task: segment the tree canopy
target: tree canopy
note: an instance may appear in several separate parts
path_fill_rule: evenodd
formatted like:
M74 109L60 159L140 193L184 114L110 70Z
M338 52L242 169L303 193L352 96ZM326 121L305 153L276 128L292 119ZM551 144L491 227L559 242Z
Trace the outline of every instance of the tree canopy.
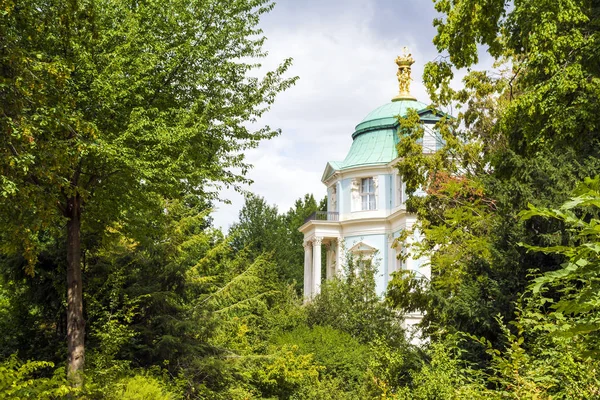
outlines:
M242 151L278 133L268 127L251 129L248 123L255 122L268 108L278 93L291 85L294 80L282 77L291 62L287 59L276 69L257 79L250 73L261 65L256 61L266 55L261 49L265 39L257 27L260 16L273 7L267 0L193 3L188 1L159 2L83 1L32 1L6 4L0 29L3 42L0 58L2 77L0 96L3 100L1 161L3 202L0 211L3 226L2 243L5 251L24 254L31 275L46 234L67 227L66 242L68 293L67 335L69 346L70 372L82 370L84 328L81 262L81 228L102 235L106 228L152 229L152 213L160 216L164 201L192 194L207 200L214 198L221 184L234 185L245 181L244 174L248 167Z
M408 209L419 216L415 226L423 240L412 244L413 253L430 257L430 281L404 270L393 277L384 300L374 292L375 262L345 256L344 273L322 284L322 291L307 305L299 295L303 260L301 226L308 215L327 203L307 194L283 213L265 199L248 193L238 220L226 234L211 227L210 207L221 186L246 183L244 151L279 132L256 124L278 94L295 82L286 76L289 60L273 71L259 75L264 40L257 23L274 5L266 0L201 1L25 0L6 0L0 8L0 99L0 185L0 398L195 399L292 399L297 400L400 399L591 399L600 393L598 280L600 208L600 113L600 4L597 0L522 1L435 0L438 58L427 64L424 77L445 146L424 156L421 143L424 129L416 112L399 119L398 168L411 195L422 188L425 196L410 195ZM422 329L427 340L419 346L410 345L401 326L404 312L424 311ZM484 55L496 61L492 71L477 70ZM459 89L451 82L456 75L465 73ZM87 358L83 385L84 344Z

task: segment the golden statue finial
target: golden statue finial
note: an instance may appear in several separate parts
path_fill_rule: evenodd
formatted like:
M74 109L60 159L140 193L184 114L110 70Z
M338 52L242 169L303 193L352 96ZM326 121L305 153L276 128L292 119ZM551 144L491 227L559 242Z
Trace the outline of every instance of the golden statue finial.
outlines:
M415 62L411 55L408 51L408 47L403 47L402 51L402 55L398 56L395 61L398 66L397 76L399 84L399 94L392 99L392 101L405 100L416 100L416 98L410 94L411 69L411 65Z

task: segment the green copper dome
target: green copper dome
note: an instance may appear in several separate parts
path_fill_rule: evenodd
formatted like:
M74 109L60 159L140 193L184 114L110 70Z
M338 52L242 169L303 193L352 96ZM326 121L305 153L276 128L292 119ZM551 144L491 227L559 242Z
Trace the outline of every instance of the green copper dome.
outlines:
M401 99L383 105L370 112L356 127L352 135L353 143L344 161L329 161L323 176L324 181L336 171L362 166L386 164L397 158L396 146L398 142L398 137L397 133L399 124L398 117L406 116L409 109L415 109L424 123L435 123L439 118L428 108L427 104L411 99Z
M406 116L409 109L414 109L419 112L427 108L427 104L414 100L400 100L385 104L372 111L356 126L354 134L352 135L353 139L361 133L375 129L386 128L397 128L398 122L398 116Z
M342 163L342 169L349 168L360 165L367 165L387 163L393 160L397 157L396 145L398 141L396 133L396 129L390 129L388 128L364 133L354 138L352 145L346 157Z
M399 118L407 115L409 109L414 109L418 114L422 122L426 124L426 132L422 140L423 150L428 152L435 151L443 141L439 133L432 132L433 124L440 119L441 113L429 109L427 104L417 101L410 92L411 72L411 65L415 62L405 46L401 55L396 58L395 62L398 67L397 75L399 92L392 101L377 108L369 113L356 127L352 135L353 143L344 161L332 161L328 163L322 178L324 182L337 171L363 166L388 164L398 157L397 153Z

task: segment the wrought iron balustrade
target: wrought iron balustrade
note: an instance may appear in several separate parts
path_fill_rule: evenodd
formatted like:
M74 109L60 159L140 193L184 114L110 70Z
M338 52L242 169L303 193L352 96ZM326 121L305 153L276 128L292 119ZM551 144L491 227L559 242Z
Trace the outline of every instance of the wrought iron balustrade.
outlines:
M315 220L322 221L339 221L339 214L338 212L316 211L317 212L313 212L310 216L306 218L304 222L306 223L306 222Z

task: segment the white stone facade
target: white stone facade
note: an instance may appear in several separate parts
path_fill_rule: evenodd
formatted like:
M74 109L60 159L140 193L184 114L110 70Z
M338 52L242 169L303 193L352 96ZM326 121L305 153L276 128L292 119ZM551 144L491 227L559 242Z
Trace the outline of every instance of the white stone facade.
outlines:
M305 223L299 230L304 234L305 258L305 298L309 299L319 293L321 278L321 250L326 251L326 280L338 274L343 264L344 250L354 252L370 248L375 252L378 269L376 280L377 293L383 295L391 278L391 274L400 269L414 270L418 275L429 277L430 273L426 260L409 257L404 261L397 258L402 250L393 243L403 230L411 230L417 216L406 212L404 187L393 162L386 165L367 166L336 172L323 182L329 189L327 194L335 193L336 198L329 201L328 218L311 220ZM371 177L375 183L375 209L363 209L364 204L361 200L361 181Z
M406 116L414 110L423 124L423 136L419 141L425 154L431 154L445 144L434 124L444 115L416 100L408 91L410 80L410 66L414 61L408 53L395 59L399 69L398 75L400 92L392 101L373 110L355 127L352 145L344 161L328 161L321 181L327 186L328 208L327 213L318 213L298 229L304 234L305 261L304 272L304 297L307 302L319 293L323 278L330 279L341 272L346 250L363 257L373 254L378 270L375 277L377 293L383 296L394 273L400 269L411 270L421 277L430 279L430 267L427 259L416 259L410 253L410 248L400 248L395 239L406 231L412 231L417 216L406 211L405 185L396 167L398 160L397 145L403 133L399 125L399 116ZM418 314L405 315L404 322L407 329L415 325L423 318ZM322 277L321 251L326 251L325 277ZM422 239L417 232L407 239L408 244ZM399 259L400 254L404 254L403 260Z

